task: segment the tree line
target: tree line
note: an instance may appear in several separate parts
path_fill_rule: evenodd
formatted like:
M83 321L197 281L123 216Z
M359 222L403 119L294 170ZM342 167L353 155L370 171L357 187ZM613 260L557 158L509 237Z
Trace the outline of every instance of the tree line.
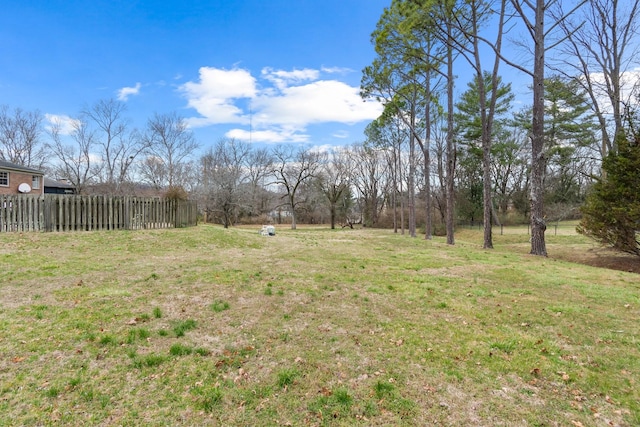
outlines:
M67 122L55 121L45 129L40 113L0 107L0 158L47 171L55 177L67 179L81 192L131 193L145 188L186 194L197 199L207 218L228 226L241 222L287 221L294 229L298 222L386 226L415 237L422 226L426 240L441 233L454 245L454 227L459 222L480 223L484 226L484 248L492 248L492 225L526 220L532 225L531 254L546 255L544 233L548 221L584 216L587 206L600 206L589 200L592 187L601 188L620 161L606 159L617 156L632 160L637 134L638 77L633 72L638 45L638 1L594 0L572 2L533 0L469 0L461 1L391 0L370 36L377 56L362 72L361 97L378 99L385 107L382 115L367 126L361 142L322 152L310 146L282 145L260 147L223 137L198 156L200 146L183 119L175 113L153 115L142 130L132 129L123 102L102 99ZM512 85L501 78L504 67L520 70L531 78L531 105L515 108ZM457 74L471 75L464 91L456 96ZM519 59L507 56L505 42L520 48ZM523 38L516 39L508 32L523 27ZM637 240L635 231L627 232L626 241ZM586 220L580 230L591 235ZM636 227L632 216L626 229Z
M609 156L625 155L618 149L622 140L634 141L633 120L638 101L636 72L638 41L638 1L600 0L552 1L538 0L394 0L383 12L371 37L376 53L375 60L363 70L361 89L363 98L374 98L383 103L384 111L373 133L391 141L386 146L398 151L404 137L406 162L395 166L398 174L405 174L410 234L415 235L416 177L421 171L425 177L433 177L432 166L437 168L437 180L422 179L423 193L428 212L432 212L430 205L435 201L443 215L448 243L454 244L454 224L462 217L472 220L481 218L484 228L484 248L492 248L492 226L514 210L528 218L531 226L531 254L547 256L544 233L549 219L579 215L591 184L605 180L607 171L602 162ZM506 66L530 77L532 99L529 107L513 111L511 85L502 82L501 71ZM471 76L467 90L456 99L454 90L459 69ZM427 215L425 238L429 239L433 231Z
M187 166L198 144L183 118L174 113L166 114L156 114L149 119L144 130L135 129L126 115L126 104L113 99L99 101L89 107L84 108L76 117L50 117L45 127L45 116L39 112L0 106L0 159L21 165L45 171L48 176L71 183L79 194L99 193L104 194L129 194L142 182L155 190L182 185L189 179Z

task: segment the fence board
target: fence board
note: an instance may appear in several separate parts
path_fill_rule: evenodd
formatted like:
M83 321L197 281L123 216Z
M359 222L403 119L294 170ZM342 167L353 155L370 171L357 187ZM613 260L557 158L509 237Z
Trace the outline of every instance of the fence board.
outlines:
M44 231L51 232L132 229L144 229L185 227L197 225L197 204L193 201L182 201L160 198L143 198L127 196L87 196L46 194L37 196L31 195L0 195L0 232Z

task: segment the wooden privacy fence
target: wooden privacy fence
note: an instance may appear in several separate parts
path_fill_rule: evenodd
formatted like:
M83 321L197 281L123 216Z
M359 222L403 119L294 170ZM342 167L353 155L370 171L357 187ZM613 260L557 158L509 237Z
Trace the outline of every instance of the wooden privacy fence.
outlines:
M197 202L162 198L146 198L126 196L86 196L46 194L41 196L29 195L0 195L0 232L39 231L77 231L131 229L150 229L197 226Z

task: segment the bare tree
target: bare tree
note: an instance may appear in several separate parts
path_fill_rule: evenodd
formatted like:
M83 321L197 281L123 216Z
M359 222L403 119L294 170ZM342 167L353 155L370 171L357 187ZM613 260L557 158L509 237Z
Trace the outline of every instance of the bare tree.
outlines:
M504 129L499 136L500 142L497 146L494 146L494 153L492 157L492 180L495 184L496 192L496 200L499 214L506 215L510 203L514 201L514 195L519 192L525 193L528 188L528 154L527 150L529 146L528 139L525 130L518 126L512 126L514 128ZM525 205L524 213L529 212Z
M99 101L89 108L85 108L83 115L94 123L97 128L96 137L96 148L99 148L102 165L101 182L106 185L109 192L120 193L123 185L129 180L130 172L135 161L148 146L149 141L140 137L135 131L130 131L128 127L128 120L123 116L126 112L126 104L113 99Z
M585 2L583 1L569 12L560 16L552 16L552 25L548 27L544 24L553 5L558 3L558 0L533 0L510 0L512 4L523 23L533 43L533 71L524 66L505 59L512 66L531 76L533 80L533 96L531 137L531 170L530 191L531 255L547 256L545 237L546 224L544 210L544 188L543 181L546 164L544 148L545 84L545 55L548 50L558 45L559 41L549 44L548 42L555 28L559 27L566 18Z
M54 166L54 170L57 176L68 180L75 187L77 194L83 194L87 186L100 172L99 168L92 160L91 153L95 143L95 138L93 133L89 128L86 122L79 119L75 119L71 121L72 130L69 136L70 140L67 144L64 141L64 135L62 135L62 123L58 121L53 122L49 131L51 139L51 143L47 146L57 161Z
M248 203L248 215L250 216L263 214L268 212L269 208L270 194L265 188L266 181L271 172L272 158L271 154L267 148L253 148L248 154L246 166L248 177L250 196Z
M454 125L453 121L454 109L453 93L454 89L454 74L453 70L454 58L453 46L455 37L455 33L453 27L453 10L452 6L447 6L444 10L443 16L445 21L447 53L446 54L446 60L447 76L446 80L447 104L447 121L446 154L447 158L446 175L446 224L447 244L453 245L455 242L454 238L455 204L454 179L456 160L456 150L454 140Z
M349 194L348 191L351 179L351 163L345 149L333 149L328 156L328 160L322 164L320 173L318 175L317 184L329 203L330 219L331 229L335 229L335 225L337 217L337 207L342 198Z
M376 120L367 125L364 132L367 139L363 145L380 152L379 160L385 163L385 170L388 175L386 188L389 192L384 196L392 209L394 234L400 228L401 234L405 235L405 213L407 202L407 193L412 193L408 186L408 165L412 159L405 152L405 146L411 133L400 111L396 111L392 114L384 114ZM352 157L358 151L353 149ZM360 180L361 184L367 180ZM358 166L354 165L353 170Z
M315 177L321 162L322 154L303 147L298 147L279 145L273 151L273 162L272 173L275 179L274 183L282 187L285 191L285 195L292 219L291 225L291 229L296 229L296 209L305 202L297 196L302 185L307 181Z
M151 155L146 155L139 164L138 167L139 172L143 180L157 190L163 189L167 186L168 178L168 169L163 159L159 157Z
M25 166L37 169L42 169L46 162L46 156L45 147L40 139L42 132L42 115L36 111L30 112L17 108L11 113L8 106L0 106L0 159Z
M625 76L639 63L638 56L640 45L637 40L640 30L640 0L590 0L577 14L569 19L561 19L565 15L560 4L554 14L568 40L563 46L562 65L564 72L578 81L588 93L602 132L601 153L603 159L610 151L617 152L616 139L623 130L624 105L631 99L631 90L626 98L624 92L633 82L625 81ZM608 118L612 116L613 124Z
M140 166L140 173L145 180L159 189L167 187L184 186L187 182L186 176L188 171L188 159L199 146L193 134L188 128L184 119L175 113L161 114L156 113L153 118L148 120L147 129L142 137L145 148L144 152L145 158Z
M385 149L371 146L364 144L354 145L349 152L352 157L353 167L353 183L359 194L361 201L361 212L363 225L369 227L374 225L378 222L378 218L383 205L384 190L386 184L385 180L388 172L388 164L383 159Z
M233 225L243 204L248 197L246 185L250 179L245 166L251 151L251 146L243 142L225 138L220 140L203 158L201 162L207 175L208 188L205 189L207 196L207 208L220 215L225 228Z

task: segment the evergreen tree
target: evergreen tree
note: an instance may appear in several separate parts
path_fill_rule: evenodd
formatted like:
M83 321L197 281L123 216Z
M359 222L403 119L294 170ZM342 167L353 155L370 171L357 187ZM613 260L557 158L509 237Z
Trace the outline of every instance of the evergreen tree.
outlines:
M605 177L595 183L582 209L583 217L577 228L578 232L593 238L603 244L608 245L620 251L640 256L640 134L635 133L630 137L621 136L618 141L618 151L609 153L603 162Z
M593 151L597 151L597 142L595 138L597 128L584 91L574 80L567 80L555 75L545 79L545 106L544 145L542 153L544 157L544 173L543 177L545 208L545 215L549 218L557 219L566 217L584 202L585 177L592 176L596 167ZM515 123L528 131L531 131L531 109L527 108L515 114Z
M482 108L489 109L489 98L495 98L490 140L491 166L496 152L504 149L504 143L498 136L503 130L505 122L504 117L509 110L514 97L510 84L504 84L499 76L493 77L489 72L485 72L483 88L485 92L485 107L481 106L480 97L479 82L477 77L468 84L468 89L461 95L460 100L456 105L457 111L454 118L457 124L456 133L460 136L458 149L459 165L457 175L459 189L458 193L460 197L458 201L460 215L473 222L483 219L484 198L483 189L483 148L482 144L483 132L483 121L481 113ZM497 93L493 93L494 79L497 87ZM489 182L490 190L494 192L493 182Z

